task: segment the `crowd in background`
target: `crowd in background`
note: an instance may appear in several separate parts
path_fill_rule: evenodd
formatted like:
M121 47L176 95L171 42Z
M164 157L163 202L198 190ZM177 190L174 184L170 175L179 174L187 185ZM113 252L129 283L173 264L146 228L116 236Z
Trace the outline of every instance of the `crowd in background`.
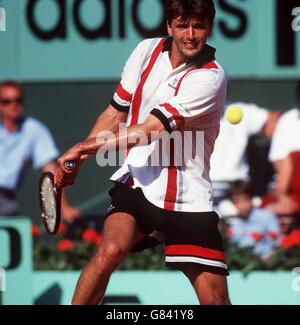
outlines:
M264 259L270 258L275 247L287 249L300 245L300 81L296 85L295 107L281 114L275 111L259 107L253 104L235 103L230 104L240 108L244 117L238 125L231 125L224 116L221 122L221 129L211 161L211 176L215 197L215 206L226 229L226 235L239 247L253 247L253 253ZM268 149L268 162L273 168L274 172L273 177L269 178L264 190L257 191L256 183L262 181L251 176L249 162L247 158L247 148L250 138L257 133L269 139L270 145ZM255 163L255 168L267 163L261 160Z

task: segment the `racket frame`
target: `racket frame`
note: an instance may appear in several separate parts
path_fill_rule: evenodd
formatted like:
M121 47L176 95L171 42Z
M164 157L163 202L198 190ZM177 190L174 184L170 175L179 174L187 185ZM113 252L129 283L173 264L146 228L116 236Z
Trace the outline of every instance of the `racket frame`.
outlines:
M41 175L39 183L39 198L41 217L43 223L48 234L53 235L54 235L58 232L61 220L61 190L55 187L54 182L54 175L50 172L45 172ZM43 183L46 178L50 180L52 187L55 199L56 205L56 217L54 223L54 229L51 231L48 225L46 214L43 201L42 198L42 189Z

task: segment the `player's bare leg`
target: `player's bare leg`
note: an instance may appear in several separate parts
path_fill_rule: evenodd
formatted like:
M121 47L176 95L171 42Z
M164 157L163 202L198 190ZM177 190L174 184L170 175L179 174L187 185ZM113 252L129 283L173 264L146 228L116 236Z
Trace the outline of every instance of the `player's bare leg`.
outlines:
M190 281L193 286L196 293L199 301L201 305L229 305L231 304L228 293L228 289L226 276L206 272L202 272L198 269L190 267L192 268L187 268L184 272Z
M124 213L115 213L108 217L105 222L103 230L103 240L99 249L96 254L91 260L82 272L78 281L72 302L75 305L94 305L99 303L103 298L111 273L119 267L129 253L134 244L145 236L145 235L140 229L135 219L131 215Z

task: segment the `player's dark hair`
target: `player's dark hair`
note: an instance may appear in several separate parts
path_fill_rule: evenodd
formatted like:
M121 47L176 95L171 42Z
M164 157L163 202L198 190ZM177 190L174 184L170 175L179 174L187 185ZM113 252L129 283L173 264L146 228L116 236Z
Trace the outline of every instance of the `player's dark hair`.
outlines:
M253 195L252 194L251 187L250 183L241 180L237 180L237 181L232 182L229 188L229 197L232 198L233 196L240 195L248 195L251 199Z
M0 84L0 93L1 95L1 90L6 87L10 87L17 88L22 94L23 90L22 86L19 82L12 80L7 80L1 83Z
M213 0L165 0L165 12L167 23L170 25L173 19L180 17L184 20L194 19L199 20L206 18L208 19L210 25L213 25L214 20L216 12Z

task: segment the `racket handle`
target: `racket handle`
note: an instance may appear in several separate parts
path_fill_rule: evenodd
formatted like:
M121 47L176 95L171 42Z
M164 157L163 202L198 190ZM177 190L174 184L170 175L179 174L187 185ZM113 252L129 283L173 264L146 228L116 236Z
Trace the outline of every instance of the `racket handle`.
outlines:
M64 163L65 168L70 171L74 170L76 167L76 163L73 161L68 161Z

